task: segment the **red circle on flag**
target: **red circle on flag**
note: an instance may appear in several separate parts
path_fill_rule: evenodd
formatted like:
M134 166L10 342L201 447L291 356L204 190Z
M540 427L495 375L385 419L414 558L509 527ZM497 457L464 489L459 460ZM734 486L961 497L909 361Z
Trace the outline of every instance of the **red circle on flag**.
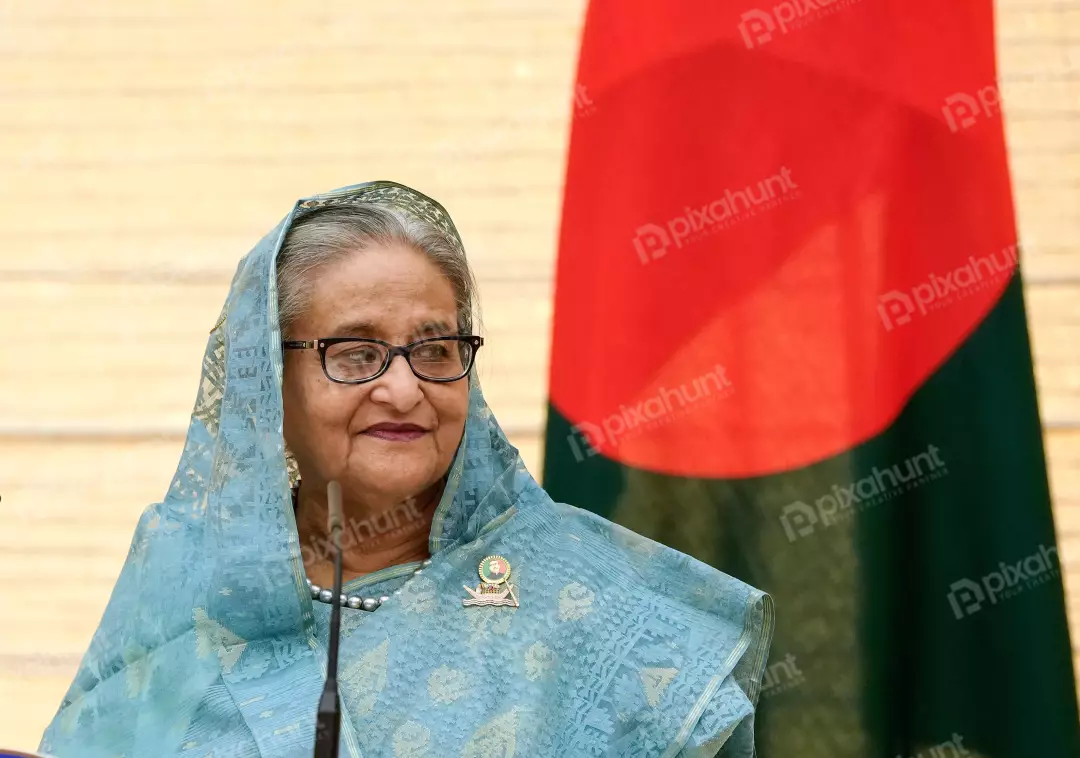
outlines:
M967 114L970 124L942 107L961 83L926 75L920 100L861 85L856 78L731 46L714 46L652 64L590 92L590 104L574 121L560 239L551 370L551 402L577 428L567 442L580 458L591 448L629 466L676 475L708 477L754 476L800 467L845 451L885 430L913 394L985 317L1013 276L1016 252L1013 210L999 113ZM591 63L583 53L583 76Z

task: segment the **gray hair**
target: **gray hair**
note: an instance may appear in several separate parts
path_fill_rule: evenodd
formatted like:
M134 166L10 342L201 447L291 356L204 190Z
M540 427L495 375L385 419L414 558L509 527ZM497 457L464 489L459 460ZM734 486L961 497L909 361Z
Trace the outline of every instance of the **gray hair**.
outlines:
M371 203L356 203L348 205L324 207L304 215L293 223L284 240L277 261L278 308L281 333L285 337L290 327L307 309L312 275L321 267L374 245L404 245L424 254L439 268L453 289L457 306L458 329L463 333L471 333L474 325L474 313L479 319L475 278L459 244L432 223L407 214L393 206Z

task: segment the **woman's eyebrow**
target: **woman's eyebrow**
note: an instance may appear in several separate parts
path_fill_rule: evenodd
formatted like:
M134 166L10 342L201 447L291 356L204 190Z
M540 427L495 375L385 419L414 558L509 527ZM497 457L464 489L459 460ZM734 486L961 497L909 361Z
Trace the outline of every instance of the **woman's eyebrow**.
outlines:
M345 324L339 325L334 329L334 336L354 336L373 337L377 335L378 331L373 323L365 321L360 321L356 322L349 322Z
M412 330L412 335L425 335L448 336L456 332L447 322L439 320L430 320L424 322Z

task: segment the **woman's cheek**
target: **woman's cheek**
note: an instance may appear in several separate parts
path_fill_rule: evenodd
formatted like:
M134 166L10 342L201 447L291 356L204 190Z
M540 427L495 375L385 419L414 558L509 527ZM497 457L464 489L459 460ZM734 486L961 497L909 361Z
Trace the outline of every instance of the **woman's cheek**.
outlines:
M440 430L454 430L463 427L468 407L468 396L467 391L463 393L454 384L437 388L442 392L435 392L430 399L436 411Z

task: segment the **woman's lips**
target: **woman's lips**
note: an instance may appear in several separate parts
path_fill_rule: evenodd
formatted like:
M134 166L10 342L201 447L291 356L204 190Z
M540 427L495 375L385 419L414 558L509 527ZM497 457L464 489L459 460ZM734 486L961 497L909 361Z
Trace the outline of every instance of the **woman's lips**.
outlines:
M388 441L406 442L417 439L428 433L428 429L412 424L395 424L384 423L371 426L360 433Z

